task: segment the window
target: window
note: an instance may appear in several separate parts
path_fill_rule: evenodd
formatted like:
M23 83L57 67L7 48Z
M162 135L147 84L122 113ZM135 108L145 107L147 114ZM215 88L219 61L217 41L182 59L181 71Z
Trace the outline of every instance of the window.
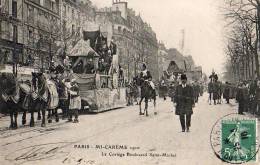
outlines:
M34 40L33 31L32 29L28 29L28 45L32 45Z
M52 11L55 11L55 5L53 1L51 1L51 7Z
M18 40L18 35L17 26L15 25L13 25L13 40L16 44Z
M76 34L75 33L75 25L72 25L72 35Z
M72 19L76 18L75 17L74 13L74 9L72 9Z
M8 14L9 12L9 0L5 0L3 4L3 8L2 6L4 12Z
M17 18L17 4L16 0L12 0L12 16L16 18Z
M44 4L44 0L40 0L40 5L43 6Z
M66 16L66 5L64 3L63 8L63 15Z
M10 24L8 22L4 21L2 21L2 38L8 40L10 40Z
M32 22L33 24L34 20L34 11L32 10L34 10L32 6L28 6L28 22Z
M118 31L121 32L121 28L122 30L121 26L118 26Z

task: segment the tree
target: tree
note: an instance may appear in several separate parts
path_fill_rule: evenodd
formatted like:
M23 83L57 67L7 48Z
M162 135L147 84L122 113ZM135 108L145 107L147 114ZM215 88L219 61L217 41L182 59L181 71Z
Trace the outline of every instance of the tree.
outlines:
M227 43L227 47L226 54L230 56L231 62L234 65L239 65L240 62L243 66L242 67L245 71L243 78L247 79L254 76L254 68L255 68L257 76L259 76L259 67L258 52L260 29L259 30L260 24L260 5L259 0L224 0L225 4L224 10L224 15L228 23L227 27L229 35L227 37L228 42ZM237 70L238 73L241 70ZM250 67L251 64L251 69Z

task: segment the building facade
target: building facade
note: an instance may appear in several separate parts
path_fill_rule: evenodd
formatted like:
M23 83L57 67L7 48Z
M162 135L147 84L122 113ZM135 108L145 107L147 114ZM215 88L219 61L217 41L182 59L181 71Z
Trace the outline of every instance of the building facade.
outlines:
M19 58L23 52L23 35L22 37L23 31L23 24L22 19L23 21L21 6L22 8L22 4L21 1L13 0L0 0L0 53L0 63L3 64L13 64L14 61L19 61Z
M0 51L1 63L9 64L18 63L22 66L26 66L38 69L46 70L49 66L51 61L55 61L66 56L79 39L83 37L83 30L91 27L91 24L97 24L100 30L107 31L106 37L117 45L117 53L119 56L119 62L125 71L125 77L129 80L138 74L141 68L143 62L147 63L148 68L152 73L155 80L159 80L158 61L158 45L156 35L151 26L142 19L140 15L136 14L134 10L128 8L128 3L119 1L113 2L112 6L108 8L98 9L93 6L90 0L0 0Z
M112 39L117 45L119 58L119 62L122 66L125 71L125 75L129 81L138 74L141 68L141 64L144 62L147 63L148 69L151 70L153 76L155 80L159 80L158 63L158 47L156 35L155 33L149 25L143 21L140 15L136 15L134 10L128 8L128 3L126 2L117 1L112 3L112 7L108 8L103 8L96 11L96 16L95 21L101 24L105 22L110 26L112 26Z
M61 35L60 30L60 4L59 0L24 0L23 9L23 29L24 47L23 60L26 65L31 65L37 69L46 69L49 67L50 61L52 61L55 54L56 46L56 41L60 39Z
M93 6L92 5L91 1L75 0L61 0L61 29L62 33L63 49L67 49L67 52L64 53L66 54L74 46L80 38L83 38L83 34L82 32L85 26L88 26L89 21L90 22L94 22L95 14L95 10Z
M0 26L0 37L1 41L0 46L1 61L5 64L13 64L15 63L21 66L27 66L34 67L38 69L42 69L47 68L49 64L48 64L54 54L53 51L55 48L55 40L59 39L60 16L59 11L59 0L0 0Z
M164 73L162 72L167 70L170 63L170 62L171 61L167 60L168 54L167 50L164 44L165 43L159 42L158 45L159 46L158 53L158 63L159 77L161 78L163 74Z

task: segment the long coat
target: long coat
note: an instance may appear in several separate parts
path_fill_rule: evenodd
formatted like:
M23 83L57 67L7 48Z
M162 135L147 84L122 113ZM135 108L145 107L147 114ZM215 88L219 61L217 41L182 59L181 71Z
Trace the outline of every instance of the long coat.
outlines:
M240 103L244 103L248 100L249 92L247 88L245 87L240 87L238 90L236 97L236 100Z
M193 114L192 106L194 105L194 95L193 88L189 85L185 85L187 86L183 88L182 85L178 85L176 88L175 97L174 96L174 101L176 104L176 109L175 113L176 115Z
M70 95L70 100L69 109L71 110L76 109L80 110L81 108L81 98L79 93L79 89L78 85L74 84L70 89L69 91Z
M229 84L225 84L224 93L223 94L223 98L228 99L230 99L231 88Z

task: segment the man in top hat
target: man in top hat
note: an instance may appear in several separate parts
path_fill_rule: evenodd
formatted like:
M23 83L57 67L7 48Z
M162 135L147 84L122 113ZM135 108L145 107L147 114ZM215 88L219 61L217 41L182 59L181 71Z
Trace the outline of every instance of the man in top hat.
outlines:
M180 119L181 126L182 128L182 132L185 132L185 129L188 133L191 125L191 115L193 114L193 110L191 109L195 106L194 99L194 95L193 88L189 85L187 83L187 78L185 74L182 74L181 77L181 84L176 87L176 93L175 91L174 101L176 104L176 109L175 114L178 115L179 115ZM185 119L186 116L186 121Z

